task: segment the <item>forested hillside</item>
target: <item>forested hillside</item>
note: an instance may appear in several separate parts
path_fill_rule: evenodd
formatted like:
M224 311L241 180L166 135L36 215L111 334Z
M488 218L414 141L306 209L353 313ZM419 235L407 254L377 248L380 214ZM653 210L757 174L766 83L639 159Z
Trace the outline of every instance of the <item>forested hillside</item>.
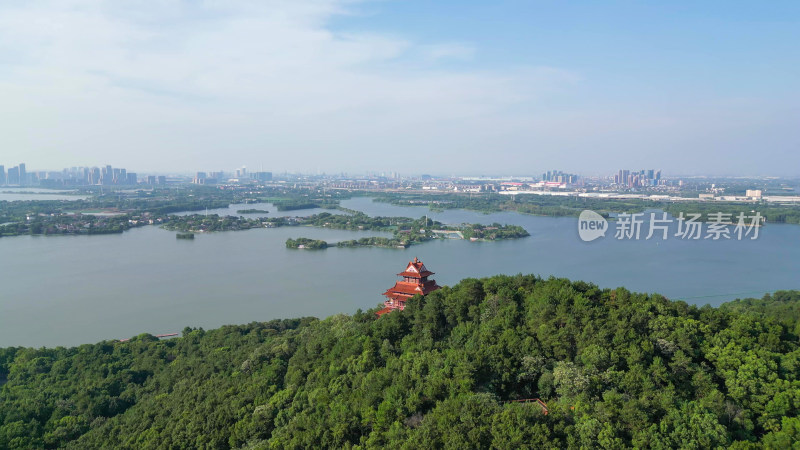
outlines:
M750 299L737 300L723 304L720 308L728 311L746 313L754 315L760 318L768 318L773 319L783 324L796 335L800 335L800 291L777 291L772 294L766 294L762 299Z
M0 448L269 448L350 447L429 448L678 448L789 448L800 440L800 357L795 316L771 315L773 297L719 308L697 308L656 295L634 294L623 289L602 290L588 283L520 276L466 280L410 302L406 310L377 318L372 311L320 320L308 318L226 327L211 331L187 328L182 338L162 341L145 334L126 342L106 342L67 349L1 349L0 355ZM800 294L783 293L779 300L795 311ZM549 406L547 416L539 404L509 401L540 397Z

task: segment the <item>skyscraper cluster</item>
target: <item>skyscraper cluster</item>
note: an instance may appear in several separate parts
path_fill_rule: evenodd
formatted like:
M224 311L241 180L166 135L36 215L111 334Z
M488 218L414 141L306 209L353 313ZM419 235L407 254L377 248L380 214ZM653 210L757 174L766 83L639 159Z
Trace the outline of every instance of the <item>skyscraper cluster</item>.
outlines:
M639 171L634 171L622 169L614 177L615 184L621 186L630 188L639 187L657 186L662 183L661 174L661 170L647 169L643 169Z
M34 184L30 182L32 177L28 176L34 174L28 174L26 170L26 165L21 162L18 166L10 167L6 173L5 166L0 165L0 185L23 186Z
M138 183L138 177L136 173L130 173L124 168L115 168L110 165L102 167L74 167L69 169L65 169L61 172L62 177L54 177L63 181L63 184L92 185L134 185Z
M11 167L6 171L4 166L0 165L0 185L17 186L53 186L98 185L134 185L138 183L137 174L128 172L123 168L113 168L110 164L103 167L78 167L66 168L61 171L45 171L27 172L25 163L21 163L17 166Z
M557 170L551 170L553 171L548 171L542 174L542 181L563 183L572 184L576 183L579 177L575 174L564 173L564 172Z

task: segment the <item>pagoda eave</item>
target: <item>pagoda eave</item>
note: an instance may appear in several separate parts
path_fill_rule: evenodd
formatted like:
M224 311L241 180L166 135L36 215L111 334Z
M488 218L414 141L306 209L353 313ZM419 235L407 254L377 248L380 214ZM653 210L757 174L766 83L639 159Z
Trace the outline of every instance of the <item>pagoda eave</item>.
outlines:
M376 313L379 316L393 311L394 309L395 308L384 307Z
M421 278L430 276L435 274L436 273L430 271L418 272L413 272L406 271L396 274L399 276L411 278Z

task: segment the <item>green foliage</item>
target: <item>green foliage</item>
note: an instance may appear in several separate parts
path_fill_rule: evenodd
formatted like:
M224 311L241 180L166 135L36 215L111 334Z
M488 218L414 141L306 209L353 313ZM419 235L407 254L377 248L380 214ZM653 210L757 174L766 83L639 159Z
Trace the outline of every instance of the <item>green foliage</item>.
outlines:
M310 318L223 327L213 331L185 328L182 337L163 341L145 333L126 342L106 342L66 349L0 348L0 448L322 448L740 448L792 448L800 438L800 357L794 319L771 317L772 308L752 299L718 309L668 301L661 296L602 289L587 283L519 275L467 280L409 301L405 310L376 317L375 310L319 320ZM788 310L800 301L795 294L775 293ZM536 402L518 403L509 400L541 398L549 405L547 416Z
M337 242L336 247L368 247L401 248L405 248L409 245L407 241L393 238L377 237L367 237L354 240L349 240Z
M721 309L729 311L748 313L761 319L768 318L776 321L786 326L788 330L796 335L800 336L800 291L792 290L794 291L777 291L772 294L767 294L761 299L738 299L734 301L726 303L720 306Z
M222 216L215 214L204 215L198 214L180 216L170 215L165 219L163 227L168 230L173 230L187 232L237 231L255 228L260 228L263 226L261 220L234 216Z
M478 224L470 224L459 227L465 239L491 240L508 239L515 239L529 236L529 234L523 227L514 225L502 225L497 222L487 226Z

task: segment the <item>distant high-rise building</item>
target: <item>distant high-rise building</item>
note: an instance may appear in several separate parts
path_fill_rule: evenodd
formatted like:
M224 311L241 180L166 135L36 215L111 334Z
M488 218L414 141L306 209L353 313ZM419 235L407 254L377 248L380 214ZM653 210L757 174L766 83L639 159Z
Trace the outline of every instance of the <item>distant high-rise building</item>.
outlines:
M112 166L108 165L101 169L101 173L100 180L99 184L108 185L113 184L113 171Z
M150 185L155 185L156 183L156 177L151 175L147 176L147 184Z
M23 185L27 185L27 177L26 166L24 163L20 163L18 167L19 173L19 180L18 184Z
M135 185L138 183L137 174L135 173L127 173L127 184L130 185Z
M166 177L164 176L158 176L157 179L157 184L161 185L165 185L166 183Z
M98 167L94 167L90 169L90 171L88 183L92 185L96 185L101 183L101 172L99 168Z
M18 185L20 184L19 175L19 167L13 167L8 169L7 176L7 184L10 185Z
M6 176L5 167L2 165L0 165L0 186L5 185L6 183Z
M746 189L746 195L747 197L759 199L762 198L763 191L761 190L752 190L748 189L747 191Z
M272 173L270 172L265 172L261 171L263 172L255 172L251 173L251 178L264 182L265 181L271 181L272 179Z

